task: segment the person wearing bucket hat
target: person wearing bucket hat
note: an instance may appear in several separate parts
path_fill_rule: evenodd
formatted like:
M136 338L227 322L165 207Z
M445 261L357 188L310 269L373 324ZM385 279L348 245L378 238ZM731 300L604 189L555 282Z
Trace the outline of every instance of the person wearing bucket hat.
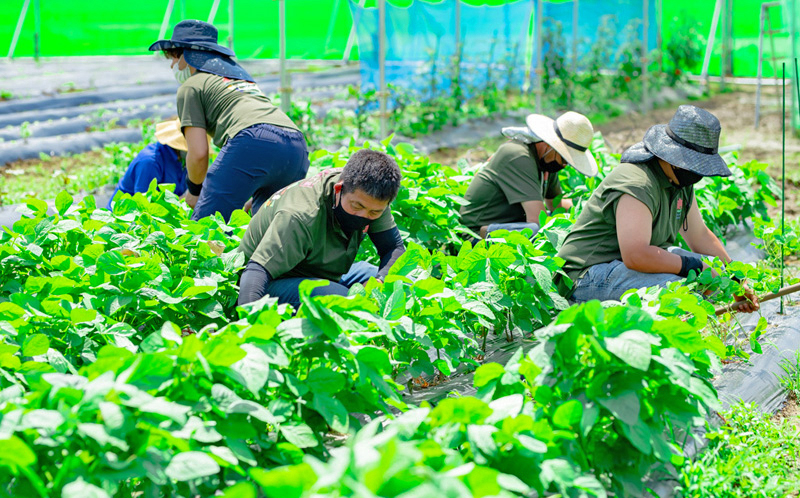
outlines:
M227 222L234 210L242 208L252 197L252 215L274 193L289 184L305 177L309 166L308 151L303 134L290 118L274 105L256 85L251 75L233 59L235 54L229 49L217 43L217 30L213 25L199 20L183 20L176 25L170 39L157 41L148 48L152 51L162 51L169 60L178 82L177 107L188 149L187 156L186 201L194 210L191 218L195 220L220 213ZM213 141L221 150L213 164L209 166L209 148L204 136L208 133L213 136Z
M472 180L465 195L468 204L460 209L461 222L483 238L493 231L502 229L517 230L528 228L537 233L540 212L560 207L568 209L572 206L571 201L564 199L556 206L553 201L562 195L558 172L568 164L587 176L595 176L598 171L596 161L588 149L594 134L592 126L587 117L575 112L566 112L554 120L546 116L534 114L529 115L526 120L527 127L504 127L502 133L511 140L502 145Z
M120 198L116 195L120 192L132 195L138 192L146 192L154 179L157 184L173 184L175 195L183 195L186 190L186 170L184 164L186 153L188 149L186 141L181 131L180 121L176 119L156 123L155 137L157 141L148 145L137 154L118 183L117 187L108 202L106 208L112 211L114 200Z
M617 300L629 289L658 286L687 277L691 271L699 272L708 267L701 255L719 258L726 263L732 261L722 243L706 225L701 215L693 189L694 184L706 176L727 176L731 173L718 151L720 124L717 118L706 110L690 105L681 105L668 124L652 126L646 133L643 141L632 146L622 154L621 164L608 174L592 194L557 254L565 263L563 268L569 278L557 277L557 284L561 293L576 302L592 300ZM736 299L745 301L742 311L755 311L758 307L757 299L748 291ZM690 247L691 252L674 247L679 233Z

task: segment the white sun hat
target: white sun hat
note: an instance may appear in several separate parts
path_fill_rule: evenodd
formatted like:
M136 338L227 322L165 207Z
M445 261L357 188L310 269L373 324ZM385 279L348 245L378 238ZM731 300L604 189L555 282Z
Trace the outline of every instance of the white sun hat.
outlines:
M598 172L598 167L595 158L588 149L593 139L594 133L592 125L587 117L572 110L563 114L554 120L544 115L534 114L527 116L526 123L529 129L542 140L558 152L566 162L583 174L589 176L595 176Z
M186 152L188 151L188 145L182 131L180 120L177 117L169 120L160 122L156 124L155 136L156 140L162 144L170 146L174 149ZM210 147L213 139L207 135L207 139Z

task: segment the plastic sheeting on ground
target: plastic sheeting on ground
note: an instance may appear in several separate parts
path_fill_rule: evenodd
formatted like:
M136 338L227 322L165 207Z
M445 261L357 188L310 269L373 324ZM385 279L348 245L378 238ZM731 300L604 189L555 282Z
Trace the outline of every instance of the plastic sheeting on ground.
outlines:
M142 133L140 128L133 129L124 128L115 130L84 133L54 137L50 137L11 142L0 144L0 165L19 160L37 158L43 153L49 155L57 156L80 153L104 146L111 143L139 143L142 139Z

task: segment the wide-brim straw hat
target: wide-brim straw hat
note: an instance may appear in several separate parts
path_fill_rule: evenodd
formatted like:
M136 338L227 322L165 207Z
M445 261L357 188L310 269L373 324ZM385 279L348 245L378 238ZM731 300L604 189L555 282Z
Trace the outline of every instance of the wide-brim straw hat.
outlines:
M182 132L180 120L177 118L174 119L163 121L156 124L155 137L158 142L174 149L186 152L188 151L188 144ZM212 138L207 135L207 139L210 147Z
M227 47L218 44L218 31L212 24L197 20L184 20L175 25L171 38L168 40L159 40L153 43L149 48L150 51L156 51L176 48L200 50L212 51L230 57L235 56L234 52Z
M585 115L570 111L563 114L554 120L544 115L532 114L526 118L526 124L531 131L560 154L566 162L583 174L589 176L595 176L598 172L598 167L595 159L589 149L594 136L594 131L590 121Z
M728 176L732 174L724 160L718 153L721 128L719 121L713 114L701 108L691 105L681 105L668 124L653 125L646 133L643 140L626 150L621 157L622 162L638 163L647 162L655 156L674 166L694 172L702 176Z

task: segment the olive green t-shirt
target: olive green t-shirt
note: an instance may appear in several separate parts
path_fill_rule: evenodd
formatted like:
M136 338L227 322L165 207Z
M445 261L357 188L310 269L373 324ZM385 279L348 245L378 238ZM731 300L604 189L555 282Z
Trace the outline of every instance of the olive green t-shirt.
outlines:
M489 161L473 178L464 197L470 204L462 206L460 212L462 224L474 230L495 223L526 222L526 215L521 203L527 201L542 201L555 198L562 194L558 174L550 174L547 182L543 182L543 172L540 168L538 158L532 154L529 146L517 141L509 141L499 147Z
M246 257L262 265L273 279L294 277L321 278L336 282L348 271L355 260L364 232L354 233L346 237L334 215L334 186L340 179L342 169L329 169L309 178L293 183L269 198L251 221L239 247ZM365 232L377 233L392 229L396 226L391 211L391 207L387 207L383 214L366 228Z
M249 81L230 79L208 73L198 72L189 78L179 87L177 95L177 108L182 127L197 127L205 129L211 135L216 146L221 148L228 140L244 129L257 124L269 124L300 131L295 124L263 94L256 84Z
M639 164L623 163L614 169L600 184L585 204L575 224L556 255L565 260L563 269L573 281L582 276L589 267L621 259L616 227L616 212L619 199L624 194L630 195L646 205L653 216L650 244L665 249L674 245L681 226L686 220L693 198L693 187L679 187L671 183L657 161ZM572 294L561 278L558 289L567 297Z

